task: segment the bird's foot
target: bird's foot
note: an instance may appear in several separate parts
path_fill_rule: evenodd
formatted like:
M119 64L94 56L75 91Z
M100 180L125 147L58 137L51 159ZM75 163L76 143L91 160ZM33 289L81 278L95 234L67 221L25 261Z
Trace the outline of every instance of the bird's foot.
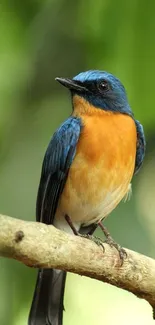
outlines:
M127 256L127 254L125 250L125 249L122 248L119 244L115 242L111 236L108 236L106 240L104 242L108 244L109 245L113 248L113 247L118 251L121 263L121 267L123 264L124 260Z
M81 237L86 238L92 241L98 245L98 246L102 246L102 247L105 252L104 243L99 237L90 235L91 234L79 234L81 233L77 234Z
M81 234L81 233L77 231L72 222L70 217L67 215L65 215L65 218L68 224L72 230L74 234L74 235L89 239L90 240L94 241L98 246L102 246L103 250L105 250L104 248L103 241L99 238L95 236L93 236L90 234Z
M121 267L123 264L124 260L127 256L127 254L125 250L125 249L122 248L119 244L115 242L113 238L112 238L110 234L106 228L100 221L98 224L102 230L106 238L107 239L103 242L109 244L111 248L112 247L113 247L118 251L121 263Z

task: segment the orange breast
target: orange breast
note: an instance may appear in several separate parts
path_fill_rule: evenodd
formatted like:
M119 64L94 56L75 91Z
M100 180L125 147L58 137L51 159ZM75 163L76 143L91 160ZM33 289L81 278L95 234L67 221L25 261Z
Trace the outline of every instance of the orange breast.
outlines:
M69 214L73 221L88 224L103 218L111 212L121 200L127 192L132 178L135 165L136 145L137 137L135 124L132 118L124 114L114 113L103 111L98 113L99 110L94 110L93 114L88 114L84 111L81 115L82 121L84 126L78 143L75 157L69 172L68 178L66 184L60 203L60 207L61 211Z

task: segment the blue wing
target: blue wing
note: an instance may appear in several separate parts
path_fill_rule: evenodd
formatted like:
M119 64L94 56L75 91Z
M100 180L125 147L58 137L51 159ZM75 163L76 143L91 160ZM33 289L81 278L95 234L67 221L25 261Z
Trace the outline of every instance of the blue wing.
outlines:
M36 212L36 219L47 224L52 224L57 207L59 199L64 187L67 178L68 172L75 155L76 151L76 147L80 134L82 126L81 120L79 118L71 117L66 120L54 134L50 142L45 155L43 163L41 176L37 199Z
M143 127L138 120L135 120L136 127L137 131L137 145L136 158L134 174L136 174L140 169L142 165L144 159L146 146L145 137Z

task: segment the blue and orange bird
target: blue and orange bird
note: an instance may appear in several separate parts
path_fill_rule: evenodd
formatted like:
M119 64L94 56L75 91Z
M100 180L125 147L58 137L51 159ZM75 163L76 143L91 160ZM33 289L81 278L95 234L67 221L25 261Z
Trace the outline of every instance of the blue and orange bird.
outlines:
M145 151L145 139L142 125L135 119L127 99L125 89L119 80L111 74L103 71L87 71L79 74L72 79L64 78L56 78L57 81L70 90L71 94L73 110L71 116L57 129L52 138L46 151L43 163L40 183L38 193L36 211L37 221L52 225L66 232L83 233L88 234L92 233L98 225L104 229L101 221L107 217L110 213L129 192L131 188L131 182L133 175L138 172L143 162ZM53 269L41 269L39 272L33 300L29 318L29 325L62 325L63 305L63 299L65 283L65 272Z

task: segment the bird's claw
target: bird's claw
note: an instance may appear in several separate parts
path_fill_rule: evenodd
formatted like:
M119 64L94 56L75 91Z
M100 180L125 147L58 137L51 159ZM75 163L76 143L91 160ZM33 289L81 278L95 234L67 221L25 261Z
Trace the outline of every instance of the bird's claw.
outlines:
M108 236L106 240L104 242L110 245L110 247L113 247L118 251L121 263L121 267L123 264L124 260L127 256L127 254L125 250L125 249L122 248L119 244L115 242L111 236Z

